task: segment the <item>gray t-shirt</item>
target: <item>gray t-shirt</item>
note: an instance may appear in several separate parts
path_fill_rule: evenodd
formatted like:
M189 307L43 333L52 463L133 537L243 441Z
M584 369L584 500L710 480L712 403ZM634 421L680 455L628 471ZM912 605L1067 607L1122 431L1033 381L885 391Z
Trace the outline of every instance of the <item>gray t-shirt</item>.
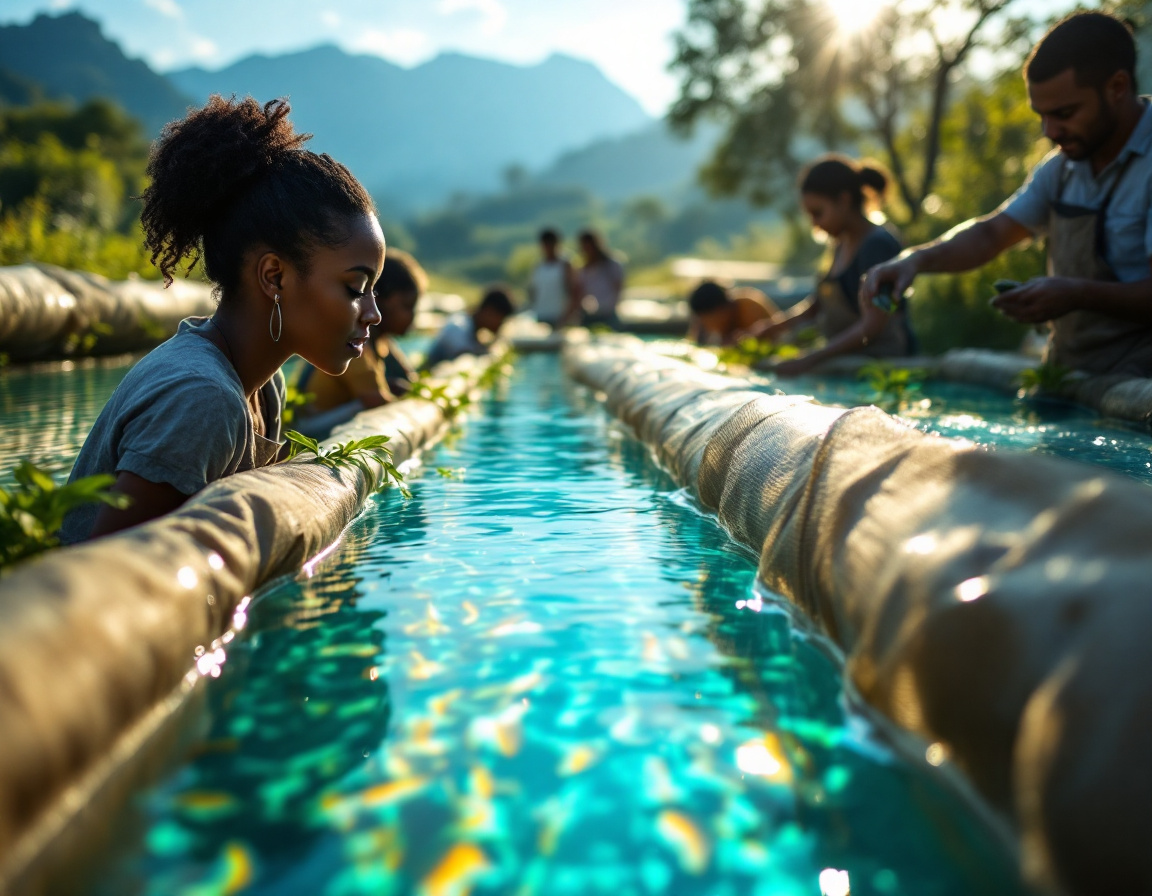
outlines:
M1064 181L1062 202L1087 208L1099 208L1120 174L1122 178L1105 216L1105 233L1107 241L1107 258L1120 282L1134 282L1150 277L1149 259L1152 254L1152 104L1144 97L1144 111L1136 127L1117 157L1097 175L1093 173L1090 160L1071 161L1058 149L1050 153L1033 171L1024 185L1000 207L999 211L1026 227L1038 236L1045 234L1049 221L1049 214Z
M189 497L210 483L231 474L263 466L275 460L281 434L281 413L286 385L280 371L259 391L265 420L266 438L256 433L240 379L222 351L200 333L212 328L203 317L181 321L177 334L141 359L122 381L105 406L84 443L71 474L70 481L84 476L130 472L152 482L168 484ZM67 516L59 535L66 545L87 539L102 504L77 508Z
M424 369L429 369L446 360L452 360L464 354L482 355L488 353L489 348L479 341L475 324L471 316L465 312L460 312L453 315L448 319L428 351L424 365Z

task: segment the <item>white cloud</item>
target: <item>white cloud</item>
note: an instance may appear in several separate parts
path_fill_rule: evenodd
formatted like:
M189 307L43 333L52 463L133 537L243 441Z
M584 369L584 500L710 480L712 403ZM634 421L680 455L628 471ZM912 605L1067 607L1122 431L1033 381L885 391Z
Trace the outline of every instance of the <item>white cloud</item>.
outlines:
M210 61L216 57L218 53L218 47L212 40L195 35L190 35L189 46L189 55L198 62L203 62Z
M428 35L415 29L400 28L387 31L369 28L361 31L347 43L348 49L357 52L368 53L381 56L403 65L411 65L423 61L431 52L432 46Z
M341 23L341 18L339 14L333 10L326 10L320 13L320 19L323 24L330 28L337 28Z
M183 10L175 0L143 0L145 5L155 10L168 17L178 19L183 17Z
M507 20L508 14L506 9L499 0L440 0L437 9L443 15L452 15L460 12L471 11L478 12L483 18L480 28L482 34L492 36L502 31Z

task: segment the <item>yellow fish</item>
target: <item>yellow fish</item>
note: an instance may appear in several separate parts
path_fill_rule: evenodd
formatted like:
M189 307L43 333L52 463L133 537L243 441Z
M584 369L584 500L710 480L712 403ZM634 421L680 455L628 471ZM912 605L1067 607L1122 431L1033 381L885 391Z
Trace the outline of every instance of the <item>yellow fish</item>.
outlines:
M224 867L223 886L222 892L226 894L234 894L250 885L254 877L252 857L244 846L238 843L232 842L225 846L222 858Z
M418 793L428 786L428 779L420 777L415 777L389 782L369 788L360 794L360 798L363 805L371 807L385 806L404 801Z
M487 857L477 846L469 843L461 843L455 845L445 854L437 865L424 879L420 888L421 896L466 896L470 892L475 878L490 867Z
M688 816L673 810L665 810L659 814L656 825L657 833L676 855L682 870L689 873L699 875L707 868L711 857L711 844L709 839Z
M557 768L557 774L565 777L577 774L594 764L599 758L599 754L590 747L583 745L578 745L567 753Z

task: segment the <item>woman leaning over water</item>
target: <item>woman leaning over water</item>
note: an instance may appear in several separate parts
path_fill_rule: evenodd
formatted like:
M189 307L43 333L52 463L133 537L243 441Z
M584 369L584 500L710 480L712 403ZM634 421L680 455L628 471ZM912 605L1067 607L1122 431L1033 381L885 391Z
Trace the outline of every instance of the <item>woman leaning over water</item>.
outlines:
M105 472L117 477L113 489L132 499L127 509L84 507L70 513L60 534L65 544L114 532L172 511L209 483L228 475L273 463L280 448L284 380L279 367L295 353L327 374L338 375L363 351L370 327L381 320L372 289L384 263L385 245L369 194L341 163L302 148L309 135L295 133L284 101L227 100L214 95L206 106L167 126L151 152L142 218L146 245L167 283L183 261L200 264L218 292L219 305L212 317L183 320L176 335L144 357L123 380L99 416L78 457L71 479Z
M872 304L861 305L857 299L862 276L873 266L896 256L902 248L898 237L868 216L872 206L882 202L888 178L880 169L837 155L825 155L808 166L800 177L801 203L815 228L829 235L834 252L829 269L819 280L812 296L752 327L748 334L776 341L785 333L807 326L817 326L827 343L821 348L772 368L778 375L789 376L804 374L819 362L838 355L904 356L913 353L914 340L905 309L901 303L891 313Z

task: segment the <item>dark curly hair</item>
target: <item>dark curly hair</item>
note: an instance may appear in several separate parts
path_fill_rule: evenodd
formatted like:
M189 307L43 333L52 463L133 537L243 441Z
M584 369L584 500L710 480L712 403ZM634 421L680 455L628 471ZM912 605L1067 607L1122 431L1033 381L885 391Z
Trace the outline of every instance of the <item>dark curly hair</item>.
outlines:
M287 117L291 106L281 98L262 105L250 97L240 100L213 95L205 106L166 126L152 149L147 170L152 182L143 194L142 220L145 243L167 284L183 259L188 259L188 273L201 261L207 275L225 297L237 286L244 254L254 245L266 244L306 272L311 250L318 246L337 247L347 240L347 219L375 211L371 198L349 170L326 154L316 154L301 147L312 135L296 133Z

